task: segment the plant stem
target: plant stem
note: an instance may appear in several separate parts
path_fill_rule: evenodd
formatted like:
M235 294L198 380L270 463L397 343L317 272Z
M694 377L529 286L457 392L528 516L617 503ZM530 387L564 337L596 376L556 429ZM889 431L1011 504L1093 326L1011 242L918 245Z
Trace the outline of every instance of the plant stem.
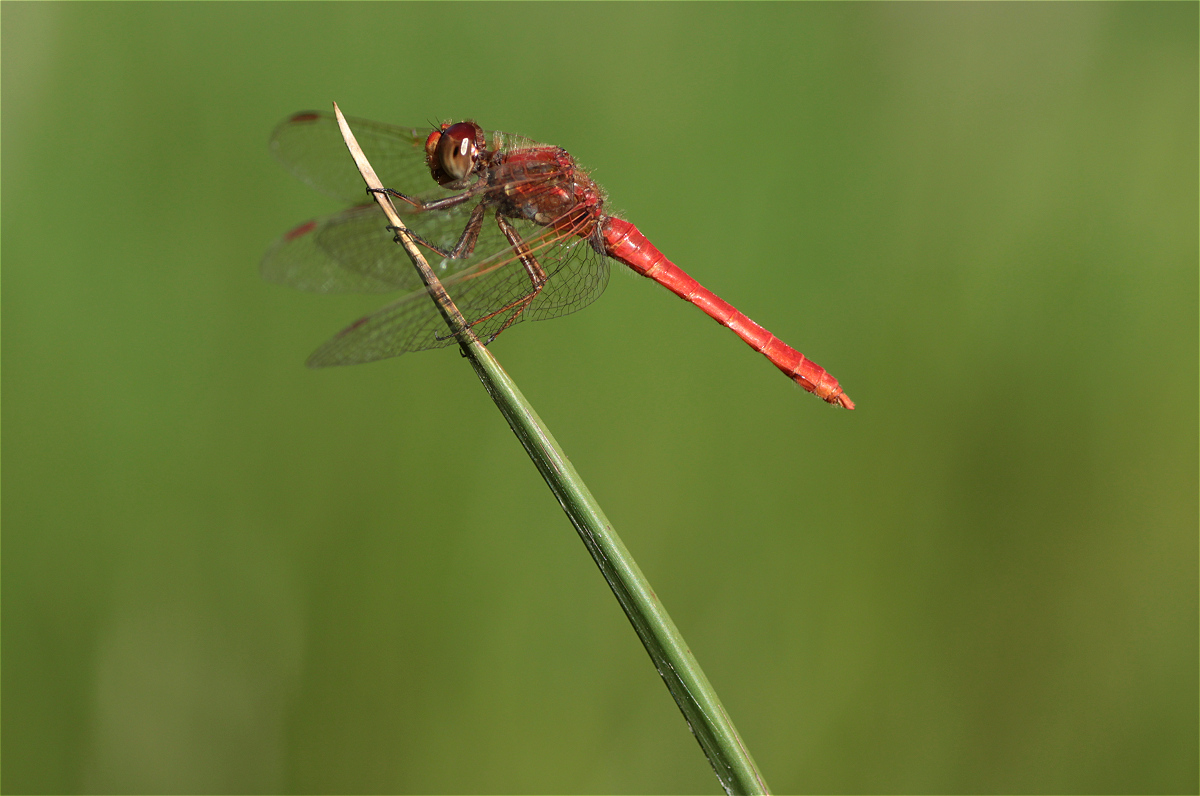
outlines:
M428 289L481 381L565 511L630 621L726 792L732 794L764 794L769 792L763 777L712 687L677 629L597 502L540 418L490 352L481 344L412 241L386 195L376 191L375 198L398 231L397 241L404 245ZM383 189L335 103L334 110L347 144L369 188Z

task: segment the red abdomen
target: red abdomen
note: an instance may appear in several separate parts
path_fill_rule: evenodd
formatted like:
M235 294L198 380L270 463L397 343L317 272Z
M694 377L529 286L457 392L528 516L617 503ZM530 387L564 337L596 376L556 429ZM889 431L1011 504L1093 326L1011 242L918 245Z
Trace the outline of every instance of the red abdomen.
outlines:
M853 409L855 405L842 390L836 379L822 368L760 326L727 302L701 285L668 259L631 223L617 218L609 217L603 220L602 234L607 254L641 274L655 280L682 298L694 304L715 320L733 331L754 349L760 352L801 387L830 403Z

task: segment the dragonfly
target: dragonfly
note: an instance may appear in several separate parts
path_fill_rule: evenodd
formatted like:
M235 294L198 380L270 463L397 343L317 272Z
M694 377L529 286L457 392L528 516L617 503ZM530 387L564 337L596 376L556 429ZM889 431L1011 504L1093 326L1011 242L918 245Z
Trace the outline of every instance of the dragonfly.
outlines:
M488 344L515 323L563 316L590 304L604 291L613 259L654 280L728 328L803 389L847 410L855 406L832 375L703 286L664 256L632 223L606 212L606 194L565 150L516 135L483 129L473 121L446 122L433 127L405 127L359 119L347 120L415 242L427 252L431 267L479 339ZM410 261L386 227L375 203L364 203L362 179L351 165L334 115L307 110L290 116L273 131L269 149L291 173L327 195L356 204L338 213L302 223L281 236L268 251L259 268L265 280L316 293L403 293L398 299L347 327L316 350L306 362L311 367L357 364L448 345L457 342Z

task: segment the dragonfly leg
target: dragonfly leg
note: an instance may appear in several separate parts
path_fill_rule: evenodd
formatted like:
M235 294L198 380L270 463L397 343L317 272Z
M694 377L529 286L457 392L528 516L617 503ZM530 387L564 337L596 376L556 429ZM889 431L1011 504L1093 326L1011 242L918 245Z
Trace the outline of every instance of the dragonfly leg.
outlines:
M542 290L547 280L547 275L535 256L518 232L502 215L496 214L497 223L525 268L532 284L530 291L522 297L480 319L475 324L511 310L511 313L498 330L491 334L485 344L489 344L517 320Z
M420 212L445 209L465 203L481 193L486 184L481 182L461 193L434 200L427 201L414 197L409 196L393 189L387 188L376 189L372 188L365 189L370 194L381 194L400 199Z
M510 313L501 326L484 341L484 345L488 345L517 320L541 291L546 283L548 276L529 247L511 223L497 212L496 218L497 223L529 276L531 286L529 292L500 308L470 322L472 327L505 313Z
M485 204L481 203L474 208L459 240L453 249L445 249L430 242L423 237L411 230L405 230L413 240L443 257L450 259L457 259L468 256L472 253L481 230L485 212ZM386 229L397 233L395 240L399 243L398 227L387 226Z

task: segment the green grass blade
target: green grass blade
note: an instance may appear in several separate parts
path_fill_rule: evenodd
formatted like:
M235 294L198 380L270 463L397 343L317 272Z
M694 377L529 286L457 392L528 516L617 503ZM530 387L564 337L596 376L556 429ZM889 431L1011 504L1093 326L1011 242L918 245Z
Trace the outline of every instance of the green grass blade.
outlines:
M590 491L527 400L487 349L476 341L467 348L469 358L482 382L570 519L633 626L727 793L760 794L769 793L764 779L715 692L680 633Z

